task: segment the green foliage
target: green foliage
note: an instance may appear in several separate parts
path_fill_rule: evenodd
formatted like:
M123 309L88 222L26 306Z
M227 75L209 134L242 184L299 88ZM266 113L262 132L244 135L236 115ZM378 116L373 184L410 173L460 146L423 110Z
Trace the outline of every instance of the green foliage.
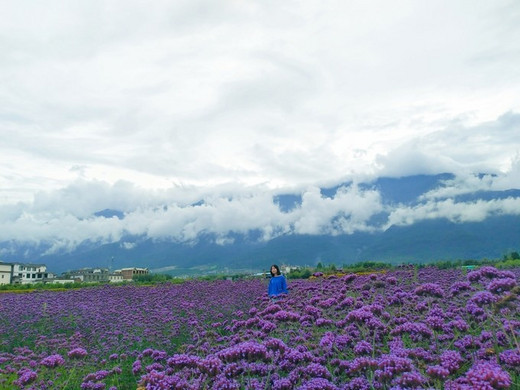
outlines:
M72 281L64 284L60 283L36 283L18 284L14 284L0 285L0 291L17 291L24 292L22 291L45 290L56 290L73 289L80 288L93 284L91 283L76 283Z
M290 279L307 279L314 273L312 269L308 268L300 268L302 269L297 269L292 271L288 274L286 276Z
M520 265L520 259L509 259L501 261L500 261L494 264L498 268L512 268L519 267Z
M420 269L421 268L429 266L434 266L440 269L461 268L466 269L471 269L471 266L479 267L488 265L493 266L497 268L511 268L520 266L520 256L516 250L506 255L504 255L502 259L488 259L486 258L478 260L467 259L465 260L457 259L459 260L451 260L430 262L417 265Z
M363 261L365 262L360 262L349 265L343 265L343 270L349 272L363 272L373 270L379 270L390 269L394 267L390 264L382 262L368 261Z
M166 281L172 279L172 276L167 274L158 274L148 273L150 274L138 275L134 275L132 279L134 281L139 283L140 282L159 282Z

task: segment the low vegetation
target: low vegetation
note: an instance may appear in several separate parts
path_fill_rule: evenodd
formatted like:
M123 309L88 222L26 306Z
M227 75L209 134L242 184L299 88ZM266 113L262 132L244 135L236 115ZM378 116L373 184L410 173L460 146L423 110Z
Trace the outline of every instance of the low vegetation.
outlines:
M520 385L519 267L506 270L486 265L474 269L404 266L367 271L369 264L365 264L364 271L340 275L340 270L321 265L308 279L289 280L289 295L274 301L267 296L267 281L264 277L248 280L190 280L177 284L169 280L151 285L132 283L120 286L100 285L89 288L39 292L34 294L0 293L0 388L8 390L23 389L255 389L431 389L518 389Z

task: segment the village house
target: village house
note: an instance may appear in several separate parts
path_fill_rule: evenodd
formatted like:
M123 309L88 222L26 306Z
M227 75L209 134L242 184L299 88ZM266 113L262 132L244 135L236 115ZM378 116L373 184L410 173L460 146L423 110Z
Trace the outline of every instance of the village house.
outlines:
M86 282L109 282L109 272L107 268L83 268L83 269L68 271L63 275L65 278L72 279L75 281Z
M13 272L12 283L17 283L24 284L42 282L54 277L53 274L48 272L45 264L18 263L13 263Z
M86 268L64 272L61 277L57 277L54 273L48 272L45 264L15 263L9 263L0 261L0 285L9 284L48 283L59 283L63 284L73 282L109 282L114 283L132 280L134 275L146 275L150 271L146 268L125 268L111 272L106 268Z
M9 284L11 284L13 272L13 264L9 263L0 262L0 285Z
M291 271L299 269L299 267L297 266L285 265L281 265L280 268L281 273L284 274L289 274Z
M19 263L10 263L0 262L0 284L23 284L47 282L56 276L52 273L48 272L45 264Z
M148 268L138 268L135 267L131 268L123 268L114 272L119 273L121 273L123 277L124 280L132 280L134 276L143 275L145 275L149 273L149 272Z
M109 282L113 283L122 282L124 281L123 275L119 272L113 272L115 273L110 273L108 277L109 278Z

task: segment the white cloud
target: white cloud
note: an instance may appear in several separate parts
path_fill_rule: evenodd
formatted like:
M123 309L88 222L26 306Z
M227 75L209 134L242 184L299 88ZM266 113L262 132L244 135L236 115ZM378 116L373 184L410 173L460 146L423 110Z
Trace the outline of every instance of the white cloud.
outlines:
M520 189L520 158L517 156L512 159L508 170L504 173L499 174L461 175L455 177L455 178L444 181L443 186L430 191L420 196L419 200L433 200L454 197L460 195L468 194L480 191L501 191L513 189Z
M0 68L0 217L3 238L38 239L61 237L60 245L72 246L84 239L109 240L130 233L190 240L207 231L217 234L224 243L226 232L259 229L266 239L287 232L338 234L367 229L366 221L381 208L377 194L350 188L340 191L333 200L321 197L316 187L382 176L453 172L458 175L445 191L445 196L477 188L508 189L519 181L520 74L516 65L520 59L519 3L508 0L475 3L471 1L420 3L408 0L396 3L327 0L323 2L223 1L216 3L205 0L167 2L80 1L35 3L23 1L0 3L0 42L2 49ZM284 215L272 203L272 194L286 191L303 192L302 207ZM107 208L122 210L128 215L124 220L94 219L92 213ZM443 199L441 190L425 195L425 199ZM478 173L497 173L497 177L472 177ZM203 198L201 206L191 205Z
M488 201L480 200L472 202L456 202L452 199L448 199L440 201L432 201L412 207L408 207L400 206L391 212L385 229L395 225L411 225L419 221L437 219L447 219L453 222L459 223L470 222L480 222L493 215L520 215L520 198L509 197L505 199L492 200Z
M495 184L507 179L507 175L457 177L444 183L444 187L429 193L418 200L423 202L415 206L399 205L385 206L378 190L362 190L354 183L339 187L333 196L325 196L318 187L312 186L299 191L287 192L301 196L301 204L284 212L274 200L280 193L265 187L246 187L232 184L211 189L174 187L164 190L145 190L125 181L111 184L105 182L80 180L61 190L38 194L33 203L19 203L14 207L0 206L0 242L20 242L46 245L48 253L71 250L86 241L101 243L121 242L124 248L131 249L133 244L125 238L129 235L161 240L170 240L187 243L196 241L203 235L214 235L216 244L225 245L233 242L233 234L245 234L258 231L262 240L269 240L281 235L299 234L334 235L381 231L395 225L410 225L423 220L444 218L454 222L479 222L493 215L520 215L520 197L487 201L457 202L453 196L481 189L492 189ZM125 218L94 216L94 212L106 209L120 210ZM371 218L389 212L387 224L381 228L373 224Z
M520 30L512 15L519 15L518 3L505 0L489 3L443 1L426 5L404 0L398 6L382 1L373 3L324 1L318 5L310 1L281 4L274 2L220 2L218 6L208 1L154 2L47 2L44 6L25 1L2 4L0 28L3 50L0 66L0 123L2 164L0 202L29 201L38 190L64 187L79 176L71 168L82 165L84 177L112 182L123 179L148 188L168 188L171 182L208 187L231 181L252 185L264 183L271 187L317 184L363 173L376 174L384 161L383 171L402 176L417 159L423 162L414 170L426 173L443 169L450 165L489 171L501 169L518 149L518 141L495 133L491 135L491 148L482 128L481 137L456 135L510 111L518 111L519 74L516 68ZM417 146L416 156L404 157L402 165L393 161L396 154L409 152Z
M328 198L321 195L320 189L315 187L308 190L302 195L302 206L291 214L298 216L294 222L294 232L298 234L350 234L356 231L368 231L374 229L366 225L368 221L374 214L380 213L383 209L379 193L375 191L359 191L355 185L350 187L341 187L333 198Z
M128 235L144 236L154 239L170 239L182 242L196 241L202 234L214 234L219 244L230 243L229 233L247 234L252 231L262 231L262 239L267 240L282 234L348 234L361 230L371 230L367 223L371 216L382 210L379 194L374 191L360 191L356 186L340 187L333 198L324 197L315 186L302 192L302 204L289 212L283 212L273 200L274 193L268 190L251 192L244 189L230 192L243 194L230 196L226 195L227 190L218 195L207 195L199 202L192 204L173 201L173 196L166 202L165 193L160 194L150 203L151 197L142 190L131 186L127 183L117 183L111 186L106 183L92 183L80 182L73 186L55 193L40 194L34 205L20 205L17 213L9 213L7 208L0 210L0 241L41 242L52 242L50 251L72 249L84 241L90 241L103 243L116 242ZM123 219L92 216L94 212L108 208L123 210L125 214Z

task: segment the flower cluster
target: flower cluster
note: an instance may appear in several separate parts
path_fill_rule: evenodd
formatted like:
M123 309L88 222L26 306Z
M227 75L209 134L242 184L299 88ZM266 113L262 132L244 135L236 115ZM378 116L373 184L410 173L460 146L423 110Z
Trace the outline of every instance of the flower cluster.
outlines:
M121 390L127 388L168 389L426 389L435 388L472 389L510 389L518 387L520 359L517 342L520 338L520 301L515 298L520 269L505 271L490 267L483 267L466 275L461 269L441 270L431 267L399 267L389 272L290 280L290 294L275 303L269 300L265 280L229 281L190 281L180 284L163 284L150 287L125 286L119 287L107 286L62 292L43 292L36 294L0 294L0 333L5 336L0 341L0 387L34 389L68 388Z
M442 297L444 296L444 292L440 285L439 285L435 283L426 283L417 287L414 292L418 295L428 295L436 297Z

